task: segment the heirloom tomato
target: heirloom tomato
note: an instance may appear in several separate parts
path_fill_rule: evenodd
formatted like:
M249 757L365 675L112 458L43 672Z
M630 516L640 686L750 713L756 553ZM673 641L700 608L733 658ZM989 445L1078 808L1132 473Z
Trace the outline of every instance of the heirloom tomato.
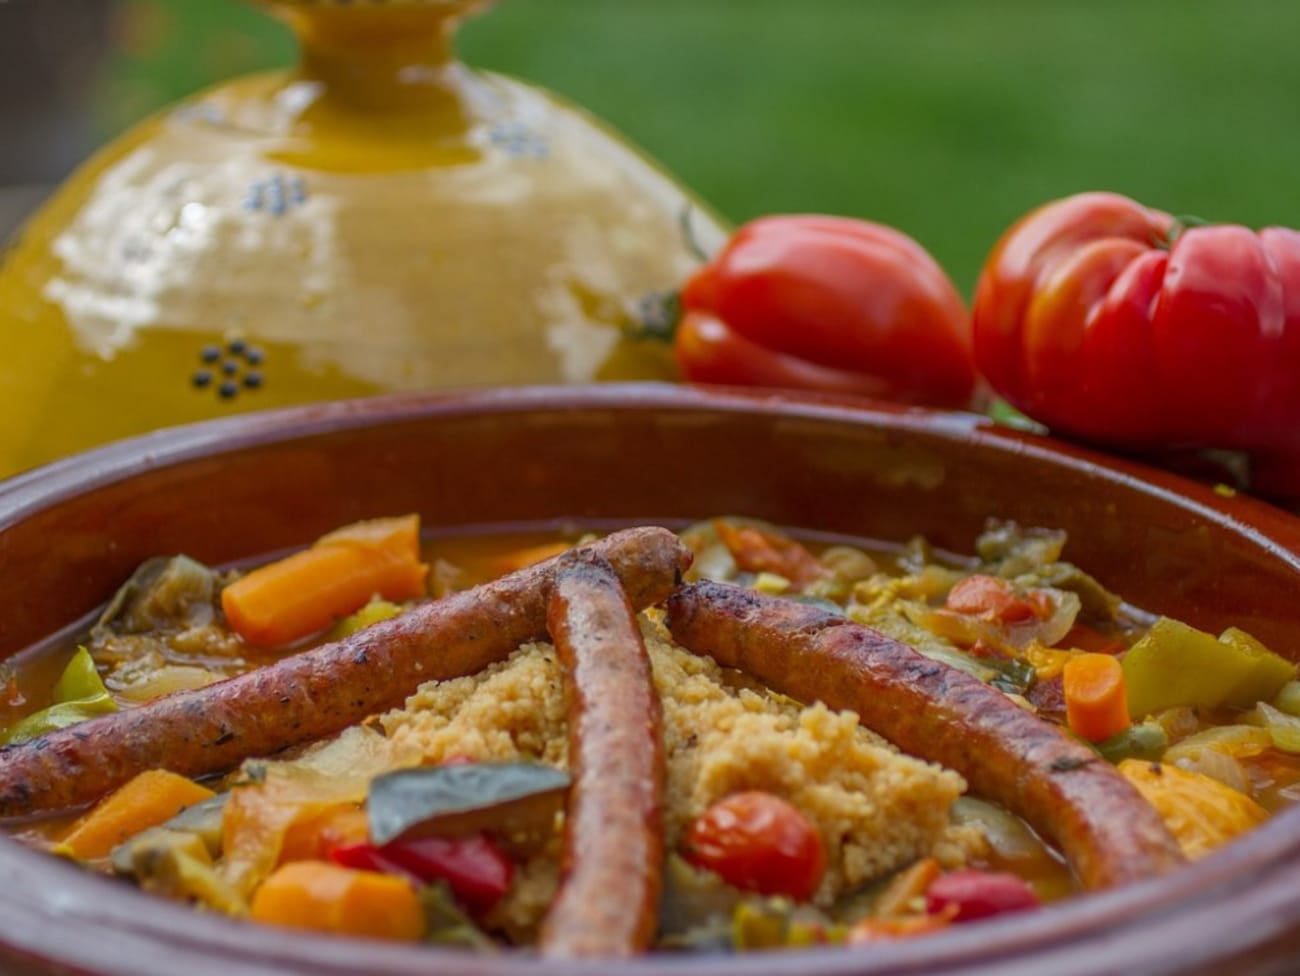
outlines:
M997 392L1019 410L1055 431L1111 447L1149 451L1210 447L1251 452L1261 471L1295 469L1300 450L1300 233L1277 226L1254 231L1242 226L1193 224L1112 193L1086 193L1049 203L1023 217L1006 232L986 261L974 300L973 325L976 363Z
M675 357L683 378L696 382L793 388L862 395L903 402L952 407L968 406L976 385L967 309L949 279L932 257L913 239L890 227L851 218L809 215L778 215L757 219L739 229L723 249L688 280L680 295L682 314L675 336Z

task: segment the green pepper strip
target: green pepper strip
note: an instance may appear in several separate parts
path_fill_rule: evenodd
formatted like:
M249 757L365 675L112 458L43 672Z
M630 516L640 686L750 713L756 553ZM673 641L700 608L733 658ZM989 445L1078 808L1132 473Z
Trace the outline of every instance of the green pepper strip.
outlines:
M1137 721L1170 707L1191 706L1251 708L1258 701L1271 701L1288 682L1296 678L1296 665L1276 654L1245 632L1231 627L1218 638L1164 616L1123 656L1122 662L1131 716Z
M26 717L0 733L0 745L9 745L29 740L100 715L116 712L118 707L109 694L88 651L80 646L61 675L53 691L54 703Z

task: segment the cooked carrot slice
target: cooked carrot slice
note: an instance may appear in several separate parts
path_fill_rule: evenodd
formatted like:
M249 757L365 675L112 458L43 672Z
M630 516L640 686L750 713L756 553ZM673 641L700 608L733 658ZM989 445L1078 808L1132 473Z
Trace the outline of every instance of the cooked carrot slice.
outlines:
M264 923L341 934L410 941L422 939L426 929L425 915L417 894L409 882L395 876L346 868L320 861L297 861L280 867L257 890L251 903L250 918Z
M419 560L419 518L415 515L358 522L322 537L310 548L252 571L222 590L222 606L231 627L249 644L270 648L282 647L325 629L337 619L360 609L375 595L397 602L423 596L428 567Z
M930 886L943 873L939 863L930 857L917 862L894 877L882 893L874 906L873 913L877 918L892 918L915 912L914 903L919 900L923 902L925 894Z
M1076 734L1091 742L1100 742L1129 728L1130 720L1123 669L1118 659L1106 653L1084 653L1075 656L1066 662L1062 673L1067 723Z
M329 806L315 814L292 823L284 834L279 853L279 863L306 860L326 860L334 849L367 842L369 838L368 814L356 803L342 803Z
M71 827L60 847L76 858L91 859L108 856L116 846L147 829L162 824L188 807L214 796L214 792L185 777L163 770L151 770L139 774L91 809Z
M883 917L867 916L851 927L846 935L845 942L847 946L860 947L869 946L927 935L942 930L950 925L950 916L946 914L927 915L922 914L902 917Z
M831 575L811 552L795 540L773 532L768 532L752 526L734 524L724 519L715 519L712 523L719 539L731 554L740 570L754 573L769 572L782 576L799 588Z
M506 575L556 556L572 548L572 544L564 541L554 541L520 548L492 558L486 565L495 575Z

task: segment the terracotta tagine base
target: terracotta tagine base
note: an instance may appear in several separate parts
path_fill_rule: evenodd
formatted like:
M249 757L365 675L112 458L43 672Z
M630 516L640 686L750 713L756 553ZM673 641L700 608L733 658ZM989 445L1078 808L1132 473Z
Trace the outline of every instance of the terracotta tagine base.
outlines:
M966 552L990 515L1065 529L1071 559L1137 605L1216 632L1234 623L1295 659L1296 595L1300 590L1300 520L1244 496L1229 497L1172 475L992 424L976 416L753 391L712 391L658 384L603 384L598 386L401 395L241 416L126 440L0 484L0 583L9 600L0 634L0 660L94 612L144 558L182 551L206 563L223 564L306 544L330 528L361 518L416 511L431 536L498 527L681 525L719 513L742 513L812 532L901 543L918 532L949 551ZM513 951L483 957L442 947L327 937L235 921L141 892L0 838L0 973L37 976L575 976L1118 976L1272 976L1294 972L1300 936L1300 807L1291 807L1220 851L1159 878L918 938L861 947L696 956L672 954L578 964ZM666 478L647 471L647 458L666 466Z

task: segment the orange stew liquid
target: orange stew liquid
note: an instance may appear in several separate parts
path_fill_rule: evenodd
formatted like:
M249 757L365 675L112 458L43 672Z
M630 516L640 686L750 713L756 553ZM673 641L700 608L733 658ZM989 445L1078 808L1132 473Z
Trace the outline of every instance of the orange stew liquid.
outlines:
M898 599L912 621L934 629L974 667L987 665L994 683L1049 719L1065 724L1067 707L1061 692L1062 662L1084 654L1121 655L1144 635L1152 618L1115 601L1107 620L1085 612L1056 626L1071 585L1096 607L1100 598L1085 585L1065 581L1054 556L1040 586L1005 568L1033 548L1022 539L1005 554L979 562L917 545L902 547L851 539L788 535L757 522L718 519L685 530L683 535L698 553L694 572L722 576L744 585L845 606L860 598L864 604ZM0 728L8 728L51 705L53 688L79 644L90 645L109 692L122 708L140 703L138 688L196 688L339 636L331 629L276 651L257 650L227 632L218 611L162 644L119 632L101 641L86 624L22 653L0 673ZM417 558L429 566L428 591L433 598L475 586L554 555L587 537L582 530L541 528L425 538ZM1060 856L1040 841L1024 823L997 808L976 802L954 816L981 828L990 839L989 849L970 866L1020 876L1044 902L1076 893L1077 884ZM1300 798L1300 755L1258 746L1230 758L1251 798L1271 814ZM1244 722L1242 711L1222 708L1186 708L1167 720L1181 740L1210 728ZM67 830L67 816L12 826L19 839L44 847ZM1021 643L1022 660L1012 660L1002 639L1031 632L1036 636ZM736 672L729 677L739 686L753 686L753 680ZM890 578L903 581L899 593L890 593Z

